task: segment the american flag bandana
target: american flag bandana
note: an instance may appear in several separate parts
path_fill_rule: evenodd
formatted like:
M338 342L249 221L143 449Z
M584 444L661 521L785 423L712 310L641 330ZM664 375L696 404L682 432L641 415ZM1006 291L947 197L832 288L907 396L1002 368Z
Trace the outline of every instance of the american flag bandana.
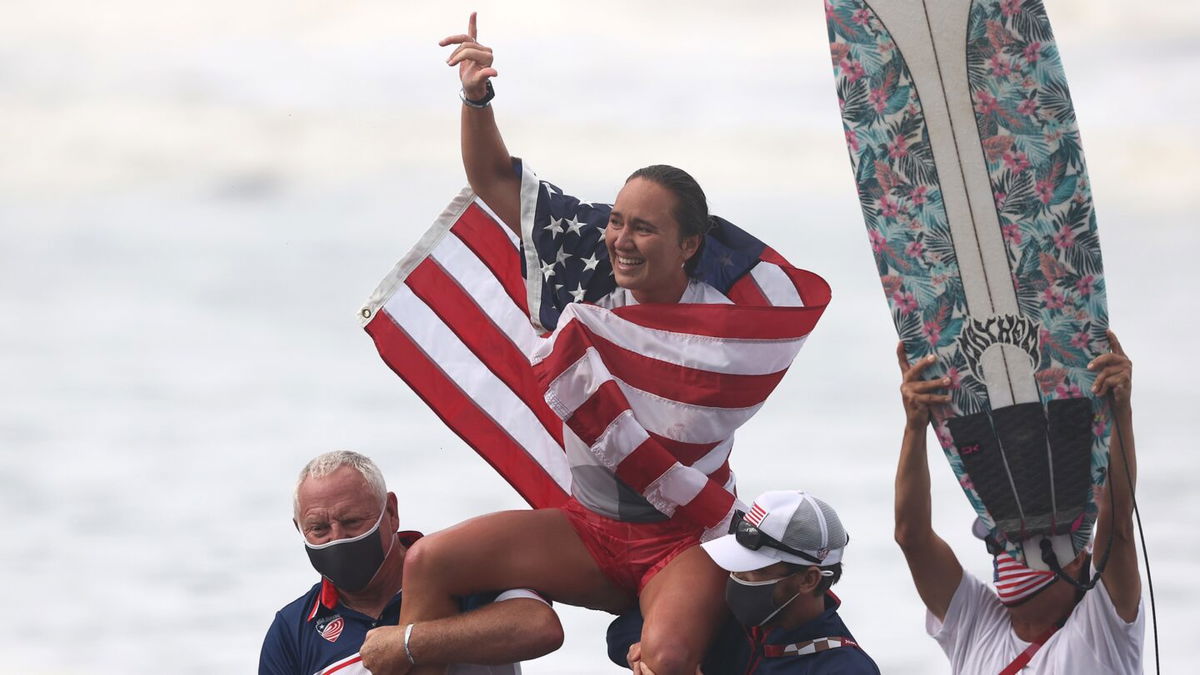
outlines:
M1056 580L1056 574L1051 571L1035 570L1023 565L1006 552L995 555L993 562L994 570L994 582L1000 602L1007 606L1014 606L1031 597L1047 587Z
M721 219L706 238L697 276L731 300L732 304L631 305L610 310L587 303L615 289L602 237L610 205L581 202L519 167L522 175L522 236L520 240L465 189L362 307L361 316L383 359L443 420L536 507L559 506L570 493L571 474L563 447L564 424L586 443L595 457L666 516L678 515L721 536L736 503L728 461L733 432L759 409L785 372L829 302L829 286L817 275L794 267L763 243Z

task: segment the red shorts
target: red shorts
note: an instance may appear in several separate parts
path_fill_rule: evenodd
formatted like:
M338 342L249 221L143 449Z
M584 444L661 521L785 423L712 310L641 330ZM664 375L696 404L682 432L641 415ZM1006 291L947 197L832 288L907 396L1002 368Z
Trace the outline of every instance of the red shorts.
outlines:
M560 508L603 573L620 588L630 593L639 594L652 577L682 552L698 544L703 528L670 520L646 523L623 522L595 513L572 497Z

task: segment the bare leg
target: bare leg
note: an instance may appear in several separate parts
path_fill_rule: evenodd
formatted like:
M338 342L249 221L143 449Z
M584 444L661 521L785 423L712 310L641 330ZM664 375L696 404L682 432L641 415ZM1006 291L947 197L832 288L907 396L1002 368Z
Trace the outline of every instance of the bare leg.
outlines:
M644 620L641 645L642 659L658 675L694 675L725 614L724 590L727 576L699 546L694 546L675 558L646 584L639 597Z
M600 571L564 514L555 508L531 511L507 511L479 517L421 539L405 557L400 626L457 614L458 608L454 598L485 591L501 591L514 588L531 588L564 603L617 612L632 605L635 599L617 587ZM412 674L430 674L442 672L440 668L416 668ZM421 655L413 654L419 664Z

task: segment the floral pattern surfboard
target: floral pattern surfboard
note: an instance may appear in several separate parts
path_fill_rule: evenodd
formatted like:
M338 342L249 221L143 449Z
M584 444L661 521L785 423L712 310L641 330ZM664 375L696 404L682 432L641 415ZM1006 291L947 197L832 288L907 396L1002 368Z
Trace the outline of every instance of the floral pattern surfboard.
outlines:
M1076 552L1087 542L1096 513L1091 488L1104 482L1111 424L1105 402L1088 398L1092 379L1086 364L1109 348L1105 334L1108 322L1100 247L1080 137L1059 54L1041 0L827 0L825 4L833 67L846 140L871 247L898 332L910 361L935 352L939 362L926 376L951 378L952 410L935 423L938 438L970 502L995 541L1017 556L1023 553L1013 526L988 508L967 466L975 446L957 448L952 419L983 414L998 425L994 410L1023 401L1051 411L1053 401L1073 403L1087 417L1082 427L1086 449L1082 468L1060 469L1081 473L1086 494L1077 510L1057 506L1045 526L1055 534L1071 534ZM1027 361L1028 376L1010 378L1030 394L1009 396L989 382L981 362L998 355L1010 371L1013 363Z

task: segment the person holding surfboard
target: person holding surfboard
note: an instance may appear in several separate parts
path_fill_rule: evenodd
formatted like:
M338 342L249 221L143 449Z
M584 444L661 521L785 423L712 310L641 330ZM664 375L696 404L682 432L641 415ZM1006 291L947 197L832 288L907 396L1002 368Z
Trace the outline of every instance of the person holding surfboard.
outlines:
M550 405L540 423L551 436L560 436L571 476L565 502L548 508L490 514L420 540L408 553L400 628L375 630L375 643L394 657L380 672L433 673L418 650L405 650L406 635L421 633L423 624L457 612L453 598L495 585L532 588L556 601L614 612L639 604L646 621L640 640L643 660L659 675L693 674L723 614L726 575L697 545L726 533L736 509L747 510L736 498L728 460L734 429L750 417L778 382L829 300L829 286L814 274L796 269L756 239L709 213L703 191L687 172L665 165L648 166L631 174L611 206L580 201L537 177L507 151L493 115L493 52L477 40L476 16L472 13L466 33L447 37L439 44L456 47L447 64L458 67L462 86L462 157L471 189L520 241L528 307L521 321L547 333L518 339L512 324L494 347L520 347L500 370L534 367L527 387L517 374L508 380L513 392L536 389L534 407Z
M1133 435L1131 402L1132 364L1112 331L1107 333L1113 351L1095 358L1087 367L1095 374L1093 395L1109 397L1115 422L1107 482L1096 500L1099 509L1093 545L1062 568L1063 575L1027 568L1003 552L994 557L995 591L964 570L952 549L932 528L930 487L925 438L933 409L949 403L949 378L922 381L921 373L935 362L933 355L909 365L901 342L897 353L903 375L901 389L906 421L896 478L895 537L905 556L916 588L927 609L926 629L947 654L955 673L987 675L1022 672L1051 674L1096 673L1141 673L1145 623L1132 517L1132 498L1137 466ZM1099 583L1086 592L1063 576L1086 581L1098 567L1104 568Z

